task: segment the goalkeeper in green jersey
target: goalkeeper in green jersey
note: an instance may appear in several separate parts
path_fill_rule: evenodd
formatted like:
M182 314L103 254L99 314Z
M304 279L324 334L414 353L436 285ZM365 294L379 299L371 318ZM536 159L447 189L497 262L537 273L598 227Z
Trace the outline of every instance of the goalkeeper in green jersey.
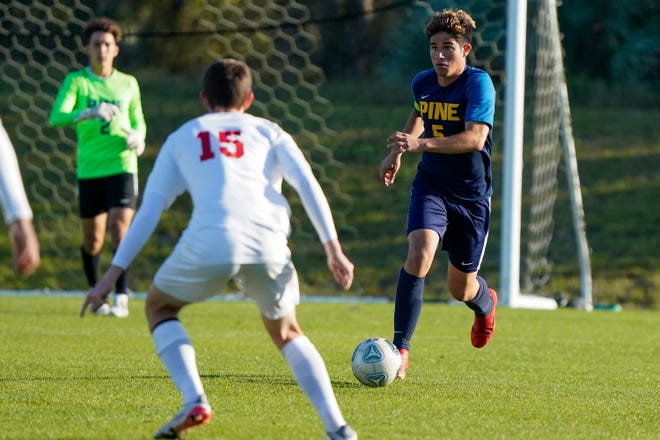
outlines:
M79 193L79 206L83 235L81 253L84 271L90 287L95 285L100 275L99 263L107 227L110 231L112 247L115 251L127 230L135 211L138 188L138 157L144 151L146 130L139 87L136 78L117 70L112 66L118 53L122 32L118 23L107 18L97 18L87 24L83 36L89 58L89 66L67 74L55 100L49 119L53 126L74 126L78 141L76 170ZM101 307L98 313L124 317L128 315L128 278L126 272L117 280L114 305Z

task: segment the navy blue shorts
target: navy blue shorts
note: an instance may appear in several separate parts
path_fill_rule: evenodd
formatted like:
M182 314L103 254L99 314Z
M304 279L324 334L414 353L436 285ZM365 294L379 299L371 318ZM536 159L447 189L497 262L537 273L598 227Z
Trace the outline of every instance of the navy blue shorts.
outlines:
M449 260L456 268L465 273L478 272L486 247L488 236L490 217L490 198L477 201L464 201L445 196L436 188L426 182L418 174L412 185L407 222L407 234L417 229L429 229L437 232L441 240L441 249L447 252Z
M138 186L137 175L133 174L122 174L105 177L88 179L78 179L79 210L81 218L91 218L103 213L108 212L111 208L120 207L124 207L135 209L138 193Z

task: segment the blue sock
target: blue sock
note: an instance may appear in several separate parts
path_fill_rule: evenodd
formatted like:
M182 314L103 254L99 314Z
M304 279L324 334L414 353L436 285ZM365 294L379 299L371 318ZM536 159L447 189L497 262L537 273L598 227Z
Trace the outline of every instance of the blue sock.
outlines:
M398 282L395 300L394 319L394 333L393 344L399 348L410 349L410 342L418 322L423 302L423 298L424 276L422 278L409 274L402 268L400 272Z
M479 288L475 297L471 300L465 303L468 307L474 311L476 316L480 317L484 317L488 316L491 312L494 304L490 295L488 291L488 287L486 281L481 277L477 275L477 280L479 284Z

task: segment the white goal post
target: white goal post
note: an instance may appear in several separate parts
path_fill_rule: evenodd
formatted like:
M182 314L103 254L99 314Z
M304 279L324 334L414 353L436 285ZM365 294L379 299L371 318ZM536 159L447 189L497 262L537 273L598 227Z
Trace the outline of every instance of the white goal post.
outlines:
M525 117L525 71L527 15L527 0L507 0L507 41L505 62L506 74L503 138L503 176L500 287L500 301L503 306L552 310L558 307L556 299L521 293L520 277L521 261L520 257L523 156L523 132ZM549 39L549 67L552 71L553 87L557 104L556 109L558 136L556 143L561 142L565 164L580 276L580 296L579 307L589 311L593 309L591 269L575 149L572 132L567 88L565 78L561 40L558 22L556 0L544 0L545 9L539 13L547 26L546 35Z

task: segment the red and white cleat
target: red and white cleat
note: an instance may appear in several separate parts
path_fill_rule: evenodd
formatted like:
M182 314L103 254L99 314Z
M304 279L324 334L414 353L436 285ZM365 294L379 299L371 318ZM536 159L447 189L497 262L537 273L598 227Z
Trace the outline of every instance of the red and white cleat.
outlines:
M205 397L202 396L198 401L187 404L184 407L175 417L157 431L152 438L157 439L179 439L189 429L193 427L200 426L209 422L212 416L212 410Z

